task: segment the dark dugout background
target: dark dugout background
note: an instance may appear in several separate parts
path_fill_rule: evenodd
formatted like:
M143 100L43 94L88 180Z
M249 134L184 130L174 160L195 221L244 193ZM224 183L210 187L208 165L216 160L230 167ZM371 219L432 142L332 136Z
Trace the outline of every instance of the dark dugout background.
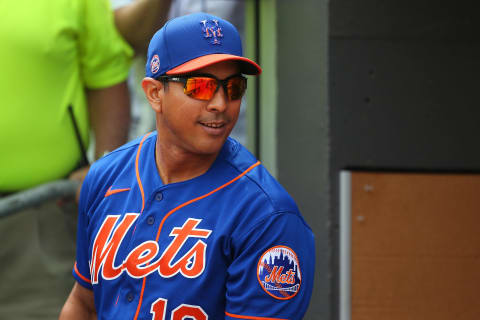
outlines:
M479 81L480 69L480 20L478 16L480 5L474 1L434 1L430 0L408 1L302 0L298 1L274 0L276 23L276 55L277 107L275 116L276 126L276 165L279 179L298 202L304 216L316 233L316 270L315 289L306 319L339 319L339 202L338 183L340 170L347 169L405 172L480 172L480 149L477 142L480 135ZM259 9L267 10L272 1L261 1ZM270 57L259 52L261 63Z

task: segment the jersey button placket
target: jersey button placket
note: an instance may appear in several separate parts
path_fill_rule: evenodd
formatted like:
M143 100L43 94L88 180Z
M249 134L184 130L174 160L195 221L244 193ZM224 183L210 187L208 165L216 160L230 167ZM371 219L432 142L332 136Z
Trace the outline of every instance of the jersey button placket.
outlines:
M155 221L155 218L152 216L148 216L147 220L147 224L149 225L153 225Z
M160 201L163 200L163 196L162 192L157 192L155 195L155 199L156 201Z
M127 296L127 300L128 302L132 302L134 299L134 295L132 293L128 293Z

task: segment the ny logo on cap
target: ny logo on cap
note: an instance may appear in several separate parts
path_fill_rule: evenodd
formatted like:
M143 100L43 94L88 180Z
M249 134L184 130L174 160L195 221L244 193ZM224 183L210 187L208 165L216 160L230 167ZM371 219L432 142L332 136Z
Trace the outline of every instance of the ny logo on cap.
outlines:
M218 21L219 20L211 20L210 22L207 20L203 20L200 22L203 26L202 30L205 34L205 38L212 38L211 44L219 44L221 43L219 39L223 37L222 30L219 26Z

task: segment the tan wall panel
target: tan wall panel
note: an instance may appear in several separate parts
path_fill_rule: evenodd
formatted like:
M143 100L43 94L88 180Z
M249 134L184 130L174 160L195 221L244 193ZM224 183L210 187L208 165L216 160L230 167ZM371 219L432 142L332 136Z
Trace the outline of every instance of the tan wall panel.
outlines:
M480 304L477 297L480 290L480 175L363 173L352 173L352 320L406 320L451 319L480 320Z

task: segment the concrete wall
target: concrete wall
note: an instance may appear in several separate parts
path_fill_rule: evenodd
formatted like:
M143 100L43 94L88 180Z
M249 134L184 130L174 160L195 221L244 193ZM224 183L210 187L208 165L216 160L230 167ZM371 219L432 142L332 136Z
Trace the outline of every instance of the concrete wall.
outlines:
M259 117L259 155L263 163L279 180L296 200L304 217L315 233L316 239L316 273L314 293L305 319L315 320L322 319L329 319L332 299L331 294L331 240L329 216L330 201L329 162L329 123L327 99L327 81L328 1L310 0L262 0L257 2L259 11L259 59L264 71L260 78ZM254 122L250 116L249 121Z
M331 298L331 250L329 213L330 205L329 158L330 154L329 143L329 111L327 102L328 40L328 1L310 0L294 1L280 0L277 3L277 73L278 77L277 120L277 167L279 180L297 201L304 216L316 235L316 271L315 286L309 310L305 318L313 320L330 319Z
M331 319L338 319L338 263L338 174L341 169L421 171L480 171L480 150L477 146L480 135L480 111L478 92L480 69L480 24L477 14L480 7L475 1L454 2L422 0L413 2L369 0L364 1L330 0L329 25L329 83L331 139L330 180L332 190L330 195L332 230L332 293L333 299Z
M477 141L480 136L480 112L478 93L480 70L480 21L477 16L480 6L475 0L462 2L423 0L412 2L396 0L383 1L323 0L250 0L260 10L259 29L259 60L266 67L260 83L258 148L261 158L297 201L306 219L316 233L316 274L314 294L306 319L339 319L338 261L339 237L338 186L339 172L343 169L404 171L480 172L480 151Z

